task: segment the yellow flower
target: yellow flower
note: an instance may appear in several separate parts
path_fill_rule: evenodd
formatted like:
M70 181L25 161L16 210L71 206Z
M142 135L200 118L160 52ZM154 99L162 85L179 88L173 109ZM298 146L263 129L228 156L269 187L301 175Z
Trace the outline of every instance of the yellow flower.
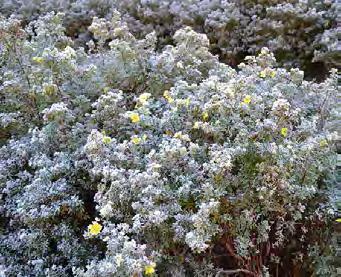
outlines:
M172 134L173 133L169 130L166 130L165 133L166 135L171 136Z
M328 145L328 143L326 139L322 139L324 140L321 140L319 144L321 146L319 147L324 147Z
M280 132L283 137L286 137L288 132L288 128L284 128L286 127L280 129L282 130Z
M102 140L104 144L109 144L111 142L111 138L107 136L104 136Z
M145 133L142 137L143 140L146 141L148 137Z
M170 95L169 91L167 90L165 90L163 94L164 98L170 103L174 102L174 100Z
M36 56L32 58L32 62L33 61L37 63L43 63L44 59L45 58L41 57Z
M177 132L174 134L174 138L181 139L182 135L182 132Z
M95 221L93 221L93 223L88 226L88 230L91 235L97 235L101 232L102 228L102 225Z
M245 104L249 104L251 101L251 96L250 95L246 95L243 100L244 105Z
M155 271L156 264L153 262L151 263L150 264L145 266L145 274L148 275L152 275L156 272Z
M181 130L180 132L176 132L174 135L174 138L180 139L186 141L190 141L190 139L188 135L186 134L182 134Z
M199 129L199 125L200 127L199 122L195 122L193 126L194 129Z
M269 72L269 76L272 78L274 78L276 75L276 71L272 70Z
M266 71L264 70L260 72L259 75L261 78L265 78L266 76Z
M341 223L341 218L337 218L339 219L336 219L336 222Z
M132 142L132 143L137 145L138 144L142 141L141 140L139 137L135 136L134 137L133 136L131 140Z
M205 122L209 117L208 112L207 113L206 111L202 113L202 117Z
M139 100L142 105L145 105L146 104L148 99L151 95L150 93L144 93L139 96Z
M132 122L132 123L136 123L140 121L140 118L138 113L131 113L130 116L129 116Z
M185 105L187 108L190 104L190 98L186 98L188 99L185 99Z

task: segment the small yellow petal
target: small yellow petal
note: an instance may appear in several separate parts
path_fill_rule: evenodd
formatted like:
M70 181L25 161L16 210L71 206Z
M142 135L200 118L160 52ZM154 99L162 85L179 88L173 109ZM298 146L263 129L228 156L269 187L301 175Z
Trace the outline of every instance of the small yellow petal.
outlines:
M170 103L173 103L174 101L174 100L171 96L168 90L165 90L163 94L164 98Z
M102 140L104 144L109 144L111 142L111 138L107 136L104 136Z
M181 139L182 135L182 132L177 132L174 134L174 138Z
M288 132L288 128L285 128L285 127L281 129L281 135L284 137L286 137Z
M202 117L204 121L208 121L206 120L210 117L209 116L208 112L204 111L206 112L203 112Z
M185 105L187 108L190 104L190 98L186 98L188 99L185 99Z
M274 78L276 75L276 71L272 70L269 72L269 76L272 78Z
M42 57L38 57L36 56L32 58L32 62L33 61L37 63L43 63L44 62L44 58Z
M319 144L321 146L319 147L324 147L328 145L328 143L326 139L322 139L324 140L321 140Z
M193 126L194 129L199 129L199 122L195 122Z
M151 263L151 264L145 266L145 274L148 275L153 275L155 273L155 269L156 265L155 263Z
M135 136L136 137L132 137L131 142L132 140L132 143L137 145L138 144L142 141L141 140L140 138Z
M172 132L170 130L166 130L165 133L166 135L171 136L172 136Z
M131 113L129 117L130 117L132 123L136 123L140 121L140 119L139 114L135 113Z
M249 104L251 101L251 96L250 95L246 95L243 100L244 105L245 104Z
M97 235L101 232L102 228L102 225L95 221L93 223L88 226L88 230L91 235Z
M260 72L259 75L261 78L265 78L266 76L266 71L264 70Z
M337 218L339 219L336 219L336 222L341 223L341 218Z

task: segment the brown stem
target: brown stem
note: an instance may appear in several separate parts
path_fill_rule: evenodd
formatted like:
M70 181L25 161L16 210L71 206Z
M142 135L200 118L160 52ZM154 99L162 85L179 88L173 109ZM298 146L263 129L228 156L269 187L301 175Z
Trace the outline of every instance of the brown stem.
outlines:
M226 248L229 254L236 259L242 262L244 262L244 259L234 253L234 251L232 247L229 243L230 242L226 242L225 245Z

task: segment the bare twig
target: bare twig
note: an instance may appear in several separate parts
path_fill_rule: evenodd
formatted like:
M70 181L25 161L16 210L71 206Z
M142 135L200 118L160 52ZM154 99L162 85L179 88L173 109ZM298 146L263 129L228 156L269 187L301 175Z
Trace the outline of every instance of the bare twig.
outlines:
M227 276L238 273L243 273L256 277L258 277L258 275L252 272L245 269L237 269L235 270L222 270L218 271L215 277L218 277L222 275L220 274L225 274L223 275Z

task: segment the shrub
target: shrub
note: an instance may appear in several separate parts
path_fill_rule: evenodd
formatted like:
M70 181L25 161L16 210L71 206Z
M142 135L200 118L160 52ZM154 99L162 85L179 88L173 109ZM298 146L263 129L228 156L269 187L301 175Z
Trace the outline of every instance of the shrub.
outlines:
M157 28L161 38L169 42L169 35L183 25L190 25L196 30L207 34L211 42L211 50L220 55L223 60L233 65L237 65L246 55L258 53L262 47L268 47L276 56L281 63L287 66L299 66L313 76L321 75L321 67L318 74L311 72L317 64L311 65L312 61L321 61L327 66L340 64L340 57L337 50L336 36L340 31L336 24L338 6L337 1L265 1L231 0L223 1L219 0L213 1L200 0L192 1L180 1L176 0L166 1L117 1L116 7L123 13L131 28L137 29L136 33Z
M340 65L340 57L337 44L337 38L340 33L340 29L337 25L337 16L339 8L338 1L334 0L325 1L315 0L310 1L296 0L285 1L271 0L264 1L238 0L194 0L188 1L172 0L162 1L154 0L142 1L138 0L100 1L86 0L66 1L2 1L0 3L5 14L17 13L19 17L29 21L33 18L48 11L62 11L66 12L65 24L69 34L77 37L77 41L83 42L89 39L86 28L91 22L91 16L110 17L114 9L118 9L134 34L142 37L156 29L159 47L169 44L175 31L184 26L190 26L196 31L206 33L210 40L211 44L210 48L213 53L219 54L220 58L231 65L236 66L246 55L258 53L262 47L268 47L276 56L279 62L288 68L298 66L306 72L310 78L325 78L330 67Z
M1 125L0 174L2 198L1 271L8 276L136 276L157 274L161 276L211 276L229 269L267 276L283 271L290 265L300 266L309 273L328 251L323 250L330 235L329 228L333 212L329 199L334 163L333 135L325 127L333 111L337 92L337 79L335 71L322 83L305 81L301 70L277 68L274 55L265 47L257 57L249 57L235 69L221 63L210 53L208 38L186 27L176 31L173 37L175 46L168 45L156 52L157 36L152 33L138 40L115 11L111 20L95 17L89 27L95 41L88 41L88 51L74 47L72 39L66 36L61 14L50 13L31 22L23 29L16 18L2 19L0 25L0 69ZM328 277L335 273L329 263L323 271Z

